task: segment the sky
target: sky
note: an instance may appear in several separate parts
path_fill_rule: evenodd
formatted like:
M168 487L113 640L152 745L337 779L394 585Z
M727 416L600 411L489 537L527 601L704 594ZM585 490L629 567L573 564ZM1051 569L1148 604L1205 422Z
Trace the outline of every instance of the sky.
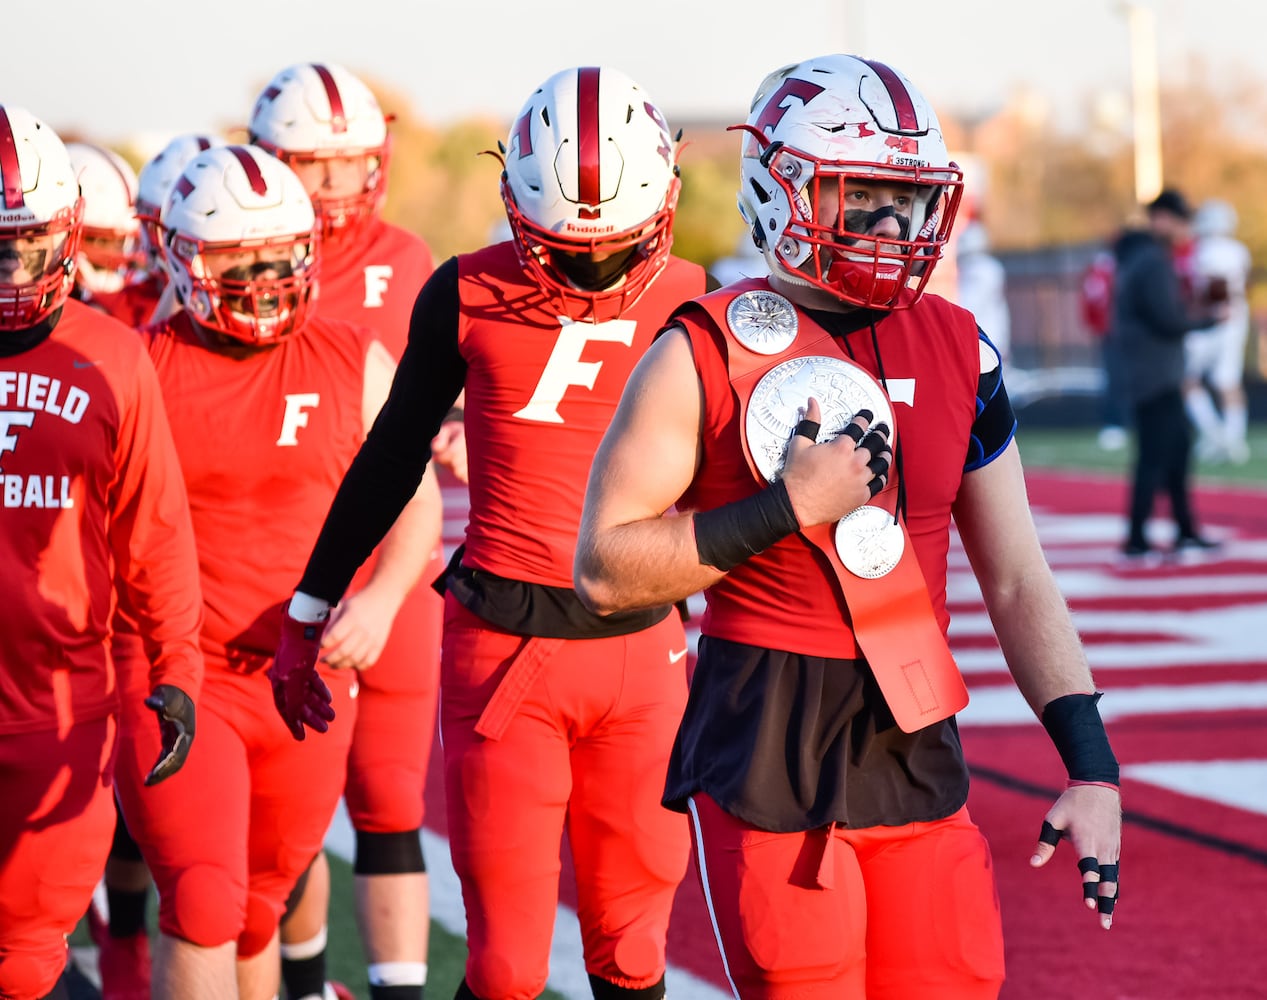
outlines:
M559 69L584 64L612 64L635 78L656 99L670 122L744 117L751 94L766 73L784 64L828 52L850 52L887 61L908 75L938 110L984 116L1021 90L1062 121L1093 98L1124 111L1130 98L1130 36L1120 0L697 0L158 0L60 0L55 18L38 2L6 3L5 53L0 62L0 102L25 107L54 127L106 143L244 124L253 98L275 72L292 62L330 60L405 94L418 118L440 125L480 114L508 123L535 86ZM1267 32L1267 5L1256 0L1131 0L1153 13L1162 84L1182 82L1196 55L1220 73L1261 78L1267 87L1267 63L1258 51Z

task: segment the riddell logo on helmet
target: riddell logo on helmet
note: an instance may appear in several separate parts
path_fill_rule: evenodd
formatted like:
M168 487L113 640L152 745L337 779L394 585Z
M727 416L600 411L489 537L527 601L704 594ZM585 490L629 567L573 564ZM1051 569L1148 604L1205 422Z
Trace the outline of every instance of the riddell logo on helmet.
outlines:
M0 212L0 224L17 223L25 223L30 221L31 216L29 212Z
M564 232L575 232L590 236L602 235L615 232L617 228L613 225L595 226L580 225L571 220L567 220L564 225Z

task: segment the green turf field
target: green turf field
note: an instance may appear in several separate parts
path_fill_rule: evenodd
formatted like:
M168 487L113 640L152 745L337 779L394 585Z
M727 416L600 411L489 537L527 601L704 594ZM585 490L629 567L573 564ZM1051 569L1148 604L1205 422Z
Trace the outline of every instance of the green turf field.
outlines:
M1025 466L1037 468L1064 468L1087 471L1120 472L1124 477L1130 475L1132 452L1131 446L1117 451L1105 451L1098 446L1096 428L1072 429L1025 427L1023 410L1018 440ZM1249 431L1249 441L1252 453L1249 461L1243 465L1196 463L1194 482L1255 484L1267 487L1267 424L1252 424Z

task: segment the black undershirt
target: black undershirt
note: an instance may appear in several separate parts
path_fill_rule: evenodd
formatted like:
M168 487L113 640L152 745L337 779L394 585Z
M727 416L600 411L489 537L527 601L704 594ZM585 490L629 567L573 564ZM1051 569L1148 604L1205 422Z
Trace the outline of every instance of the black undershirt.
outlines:
M31 327L15 330L3 331L0 335L0 357L11 357L28 351L42 343L49 337L60 319L63 308L59 307L40 322Z

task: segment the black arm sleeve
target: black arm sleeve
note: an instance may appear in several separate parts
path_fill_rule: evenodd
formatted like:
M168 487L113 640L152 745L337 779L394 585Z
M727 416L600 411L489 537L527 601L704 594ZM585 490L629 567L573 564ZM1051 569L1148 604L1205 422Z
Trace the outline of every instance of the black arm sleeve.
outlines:
M418 487L430 457L430 442L463 387L467 367L458 346L459 307L457 258L450 258L435 271L418 294L411 316L407 345L396 371L391 390L366 439L343 478L297 589L335 604L340 599L355 574L389 530Z

